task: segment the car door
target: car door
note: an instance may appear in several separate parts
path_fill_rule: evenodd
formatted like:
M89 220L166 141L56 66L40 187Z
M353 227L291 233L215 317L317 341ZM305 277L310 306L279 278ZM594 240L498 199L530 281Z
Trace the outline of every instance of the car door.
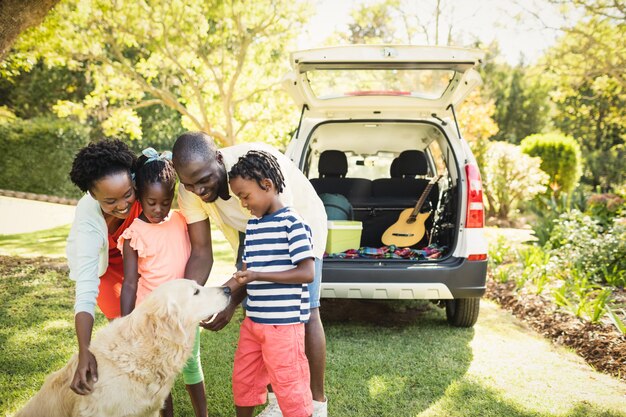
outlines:
M283 85L297 104L308 117L332 118L337 117L370 117L374 114L387 116L411 114L414 118L435 115L439 117L453 116L452 112L467 96L472 89L481 84L481 78L476 69L484 55L482 51L458 48L405 45L401 46L353 45L306 50L292 53L290 57L291 69L283 78Z

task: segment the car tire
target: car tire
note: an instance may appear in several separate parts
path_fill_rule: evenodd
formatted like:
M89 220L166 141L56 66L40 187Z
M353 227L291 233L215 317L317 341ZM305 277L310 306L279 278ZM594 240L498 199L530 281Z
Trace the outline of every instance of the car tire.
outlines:
M446 316L448 324L455 327L472 327L476 322L479 314L480 302L480 298L476 297L474 298L466 298L446 300Z

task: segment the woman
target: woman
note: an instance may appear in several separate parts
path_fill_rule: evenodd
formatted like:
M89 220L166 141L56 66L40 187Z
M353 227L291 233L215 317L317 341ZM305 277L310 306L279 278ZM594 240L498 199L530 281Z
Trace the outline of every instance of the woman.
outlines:
M123 278L123 263L120 251L117 248L117 239L141 212L141 206L136 199L131 172L136 159L132 151L120 140L105 140L87 145L76 154L70 174L71 181L86 193L78 203L67 243L67 257L70 270L70 278L76 281L75 325L79 348L79 361L70 389L81 395L89 394L93 388L93 383L97 381L97 361L89 349L94 320L94 313L96 303L109 320L120 316L120 294Z

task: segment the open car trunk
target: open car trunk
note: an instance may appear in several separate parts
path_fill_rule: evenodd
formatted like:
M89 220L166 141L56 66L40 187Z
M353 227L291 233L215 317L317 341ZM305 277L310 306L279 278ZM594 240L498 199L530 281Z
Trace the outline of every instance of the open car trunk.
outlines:
M453 145L439 125L429 121L387 120L344 120L340 121L326 121L313 128L307 140L303 167L318 195L339 194L345 196L352 207L351 220L362 222L361 238L348 253L330 253L326 261L351 262L350 252L358 251L358 261L377 260L384 256L386 261L401 262L439 262L452 254L457 241L460 214L459 181L460 175ZM401 214L408 215L408 211L417 215L416 221L411 225L399 218ZM408 246L405 234L411 234L409 241L416 239L423 229L423 236ZM399 238L386 233L391 227ZM400 251L401 247L410 247L411 251Z

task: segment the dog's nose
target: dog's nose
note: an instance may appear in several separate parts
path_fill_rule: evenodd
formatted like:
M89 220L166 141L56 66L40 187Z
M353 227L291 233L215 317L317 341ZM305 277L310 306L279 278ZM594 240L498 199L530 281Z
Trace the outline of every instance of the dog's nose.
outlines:
M230 287L226 286L224 286L223 289L224 293L229 296L231 295L231 291Z

